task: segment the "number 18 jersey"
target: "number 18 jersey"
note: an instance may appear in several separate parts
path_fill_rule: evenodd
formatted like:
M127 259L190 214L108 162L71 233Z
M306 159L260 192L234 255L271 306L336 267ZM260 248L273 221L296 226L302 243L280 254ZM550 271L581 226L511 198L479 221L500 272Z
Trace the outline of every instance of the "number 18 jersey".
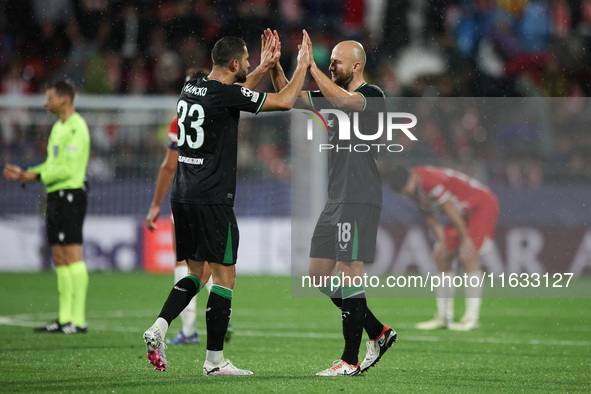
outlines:
M176 173L171 190L171 201L192 204L223 204L233 206L236 187L237 149L238 124L241 110L257 114L260 111L266 98L266 93L259 93L242 86L224 84L219 81L203 78L189 81L183 87L177 105L178 129L177 133L179 154Z

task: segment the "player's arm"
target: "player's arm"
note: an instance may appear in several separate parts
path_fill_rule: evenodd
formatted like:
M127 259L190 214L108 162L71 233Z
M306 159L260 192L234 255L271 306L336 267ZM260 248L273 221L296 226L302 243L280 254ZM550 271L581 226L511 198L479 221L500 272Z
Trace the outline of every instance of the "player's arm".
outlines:
M158 173L154 195L146 219L146 226L149 230L153 231L157 229L155 222L158 218L160 214L160 206L166 195L173 181L177 165L178 157L178 150L172 149L167 149L166 155L161 165Z
M281 91L289 82L280 63L281 62L277 62L274 67L271 68L271 77L273 85L275 92Z
M445 240L445 235L443 227L438 220L434 212L432 211L422 211L423 217L428 227L430 228L434 235L436 240L433 249L433 256L437 263L445 261L447 254L447 248Z
M461 259L470 260L477 257L477 252L474 247L473 243L468 232L466 224L460 213L454 206L451 201L447 200L441 206L442 210L448 218L452 226L457 230L460 241L459 255Z
M355 92L351 93L342 88L337 85L314 64L310 68L310 73L316 82L320 90L325 98L338 108L356 111L360 111L364 109L366 101L364 97L359 93Z
M268 94L261 110L265 111L288 110L292 108L292 99L296 97L300 94L310 62L308 44L304 38L299 50L297 59L298 63L291 80L283 87L279 93ZM308 35L307 34L304 29L304 36Z
M275 92L280 92L289 82L279 61L281 53L281 43L280 39L276 30L273 30L272 37L275 42L275 53L276 61L270 70L272 82ZM263 40L270 40L271 38L266 30ZM304 92L299 93L303 94Z
M423 217L425 221L428 226L432 231L437 241L444 242L445 238L443 227L439 222L436 217L434 213L430 212L431 213L423 213Z
M312 60L310 67L310 74L316 82L320 90L325 98L338 108L356 111L361 111L365 108L366 102L365 97L359 93L355 92L349 92L335 84L325 73L321 71L313 60L313 52L310 56ZM312 51L312 43L307 33L304 38L308 41L308 46L311 53Z
M281 65L278 61L275 66L271 70L271 74L275 91L278 92L282 90L289 82L285 75ZM312 106L309 96L307 91L303 91L297 91L293 97L298 97L293 107L300 108L308 108Z

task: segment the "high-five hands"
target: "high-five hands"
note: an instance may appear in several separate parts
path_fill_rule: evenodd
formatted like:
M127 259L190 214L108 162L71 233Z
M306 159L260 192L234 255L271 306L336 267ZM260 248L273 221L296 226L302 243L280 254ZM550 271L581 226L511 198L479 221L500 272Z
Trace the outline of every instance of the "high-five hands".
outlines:
M276 30L272 31L268 27L261 36L262 44L261 60L261 64L265 65L266 67L271 68L275 67L280 58L281 54L281 42L279 38L278 34Z
M305 66L307 69L311 64L312 60L311 41L305 29L303 31L303 36L302 43L298 45L298 58L297 56L298 65Z

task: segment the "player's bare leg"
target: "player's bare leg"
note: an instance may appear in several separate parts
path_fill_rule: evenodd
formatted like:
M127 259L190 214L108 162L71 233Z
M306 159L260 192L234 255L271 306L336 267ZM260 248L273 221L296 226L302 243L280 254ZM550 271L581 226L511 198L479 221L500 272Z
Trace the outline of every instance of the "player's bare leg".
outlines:
M452 282L454 273L451 269L452 263L458 254L454 251L448 251L443 248L439 250L435 248L433 255L437 270L442 277L442 281L441 285L435 289L436 295L436 302L437 312L435 316L432 320L417 323L415 327L422 330L434 330L448 327L453 323L454 303L454 298L455 288Z
M460 258L460 263L462 264L467 275L467 279L468 283L465 284L465 310L464 314L458 323L454 323L449 326L450 330L461 331L468 331L476 329L480 327L479 319L482 295L482 287L478 285L478 282L481 278L483 273L479 266L479 257L477 254L467 259Z

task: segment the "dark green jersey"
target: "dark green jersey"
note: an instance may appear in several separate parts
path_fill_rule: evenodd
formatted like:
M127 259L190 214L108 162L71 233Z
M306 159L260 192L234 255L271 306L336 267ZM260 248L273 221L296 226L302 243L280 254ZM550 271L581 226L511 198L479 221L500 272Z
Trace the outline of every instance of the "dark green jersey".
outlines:
M184 85L177 103L178 129L178 164L171 191L171 201L198 204L220 204L233 205L236 186L238 124L241 110L256 113L260 111L266 98L266 93L259 93L238 85L223 84L219 80L202 79L192 80Z
M86 175L86 170L89 158L90 146L90 140L88 126L82 117L76 112L65 121L58 120L53 126L48 140L46 161L39 165L28 168L28 171L40 174L40 181L45 184L48 193L64 189L77 189L83 187Z
M377 166L377 159L379 148L373 145L381 142L360 139L353 130L355 122L353 112L344 111L350 121L350 139L344 140L339 139L339 126L337 117L332 114L322 114L327 119L329 143L335 148L328 150L328 203L365 203L380 207L382 203L382 185ZM379 116L385 116L385 96L382 90L377 86L364 83L354 91L364 96L366 102L364 108L357 115L357 124L361 134L370 135L375 134L379 127ZM318 110L334 108L323 96L320 91L312 91L307 94L314 109Z

